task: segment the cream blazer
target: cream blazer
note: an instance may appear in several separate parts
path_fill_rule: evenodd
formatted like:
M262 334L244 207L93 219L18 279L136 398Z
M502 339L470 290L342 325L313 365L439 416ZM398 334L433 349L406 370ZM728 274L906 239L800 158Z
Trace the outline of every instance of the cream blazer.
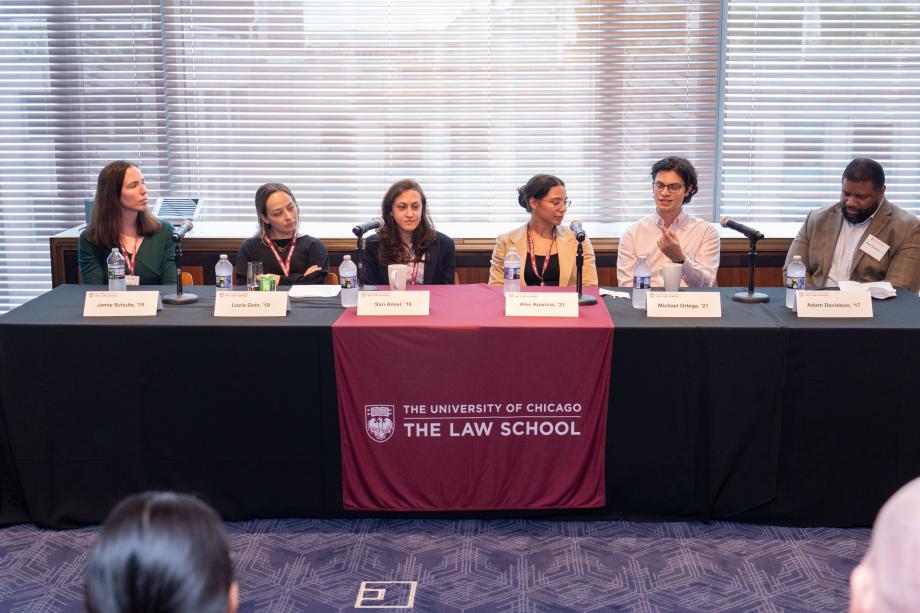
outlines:
M529 265L527 231L527 224L497 237L496 243L491 257L490 284L504 284L504 256L510 248L515 247L522 261L521 286L526 285L523 267ZM574 234L569 228L557 226L557 247L560 270L560 286L575 287L576 283L576 263L577 241ZM583 244L584 263L583 268L583 286L598 286L598 280L594 251L590 240L586 238Z

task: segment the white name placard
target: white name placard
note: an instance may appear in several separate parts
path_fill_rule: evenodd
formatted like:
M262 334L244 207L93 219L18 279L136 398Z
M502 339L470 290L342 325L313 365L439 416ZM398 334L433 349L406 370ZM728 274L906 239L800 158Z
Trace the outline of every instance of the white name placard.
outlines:
M647 294L647 317L695 318L721 318L721 301L719 292L664 292L652 291Z
M505 316L560 317L578 317L578 295L574 292L551 293L521 292L510 292L505 294Z
M796 293L797 316L805 318L872 318L873 314L871 294L868 290L850 291L807 291L803 290Z
M379 291L369 292L361 291L358 295L357 316L429 316L430 291Z
M252 292L240 291L222 291L216 292L214 313L214 317L284 317L289 309L287 292L279 291L256 291Z
M869 235L859 248L877 261L881 260L890 248L889 245L879 239L873 235Z
M161 309L160 295L158 291L86 291L83 317L119 317L142 316L155 316L159 307Z

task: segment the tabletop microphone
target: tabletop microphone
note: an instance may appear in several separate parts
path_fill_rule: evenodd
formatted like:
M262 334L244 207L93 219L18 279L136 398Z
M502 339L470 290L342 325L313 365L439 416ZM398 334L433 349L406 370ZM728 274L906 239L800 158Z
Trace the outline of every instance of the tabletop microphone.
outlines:
M573 220L570 224L570 229L575 235L576 239L580 242L584 241L586 237L585 231L582 227L582 223L578 220Z
M172 240L176 242L180 241L188 232L192 230L193 226L192 220L186 219L182 223L178 228L175 228L172 236Z
M722 216L720 222L721 226L732 229L744 235L750 239L756 241L763 239L764 235L760 232L749 227L734 221L727 216Z
M369 231L380 227L384 224L384 220L379 217L354 227L352 231L355 236L359 238Z

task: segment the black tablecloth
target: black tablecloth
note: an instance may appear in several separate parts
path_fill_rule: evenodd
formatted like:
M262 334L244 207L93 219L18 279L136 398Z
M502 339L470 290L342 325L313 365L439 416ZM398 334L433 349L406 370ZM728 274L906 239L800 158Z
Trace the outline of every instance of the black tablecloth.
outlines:
M0 458L12 456L15 464L0 469L0 524L27 519L44 526L61 527L100 521L119 498L142 489L172 489L199 493L228 519L292 516L326 516L341 508L340 470L331 326L341 312L338 298L298 301L285 319L214 318L214 288L192 287L201 299L195 305L169 306L153 318L82 318L83 296L87 287L64 285L0 317L0 394L5 440L0 439Z
M299 301L284 319L214 319L212 288L195 287L199 304L167 307L154 318L83 319L83 286L62 286L0 317L0 524L27 521L54 528L101 521L117 500L138 490L156 488L197 492L230 521L265 516L341 516L341 466L330 326L341 312L337 298ZM874 320L799 320L783 306L783 289L768 289L770 304L745 305L729 300L735 290L721 289L723 317L715 320L649 319L623 299L603 299L612 316L615 328L606 456L607 506L602 516L661 518L727 518L808 525L868 525L888 495L920 472L920 420L911 386L920 329L920 299L903 291L893 300L874 302Z

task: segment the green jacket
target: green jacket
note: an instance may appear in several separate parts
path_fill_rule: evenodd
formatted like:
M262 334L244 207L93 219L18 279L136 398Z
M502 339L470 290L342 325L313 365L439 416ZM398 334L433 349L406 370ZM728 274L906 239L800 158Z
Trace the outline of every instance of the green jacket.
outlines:
M135 274L140 275L140 285L167 285L176 283L175 244L171 239L174 229L170 223L161 219L162 226L154 235L145 237L138 251L135 263ZM80 234L78 246L78 258L81 277L84 284L104 284L108 282L106 260L111 252L110 248L103 248L87 240L85 230Z

